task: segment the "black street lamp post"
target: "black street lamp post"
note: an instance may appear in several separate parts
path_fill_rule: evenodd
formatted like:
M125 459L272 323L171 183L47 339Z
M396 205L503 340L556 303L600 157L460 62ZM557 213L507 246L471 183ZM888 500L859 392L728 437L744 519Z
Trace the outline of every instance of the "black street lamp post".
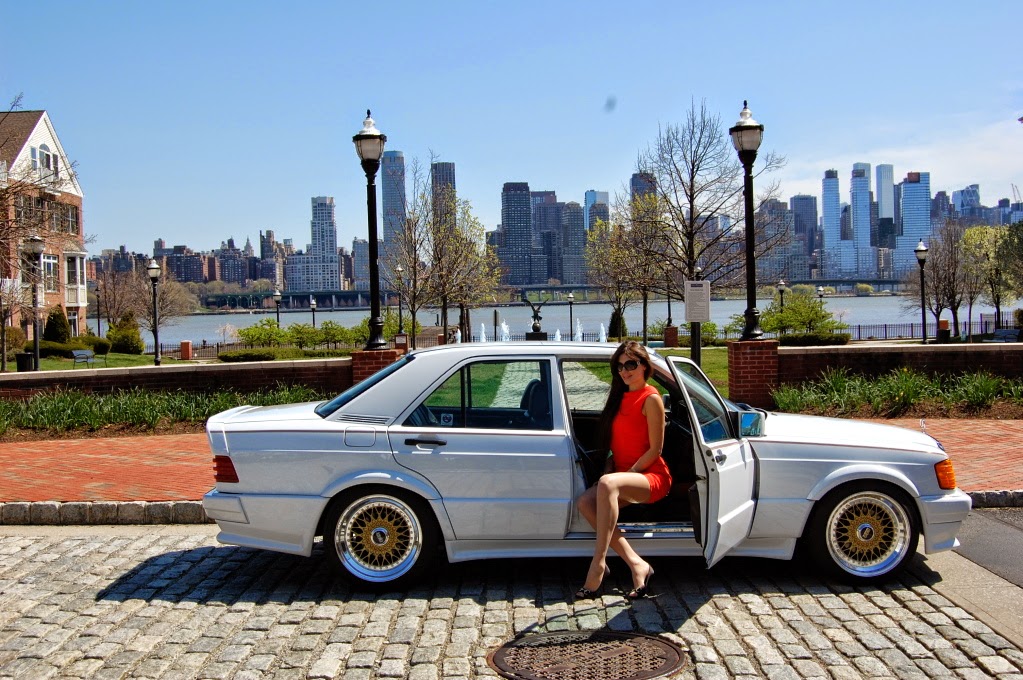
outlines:
M397 276L398 286L397 296L398 298L398 321L399 325L398 332L400 334L404 334L403 325L403 309L402 304L403 286L404 284L403 277L404 269L400 264L395 267L395 272Z
M315 298L311 296L310 302L310 306L312 317L312 326L315 330L316 326L316 321L315 317L317 305Z
M574 323L573 312L574 294L570 291L567 296L567 299L569 307L569 337L574 340Z
M822 310L824 309L824 305L823 301L825 294L825 290L823 286L818 286L816 291L818 296L821 309Z
M153 325L152 327L155 347L154 352L154 366L161 366L161 355L159 337L158 290L158 285L161 272L161 268L158 262L153 257L146 268L152 284Z
M282 299L282 294L280 290L275 288L273 295L273 299L275 303L276 309L276 320L278 328L280 328L280 307Z
M755 233L754 224L754 203L752 167L763 137L764 126L757 123L753 118L746 101L740 114L740 120L728 131L744 169L744 197L746 292L747 308L744 314L745 326L740 340L760 340L763 335L759 322L760 314L756 307Z
M776 285L776 289L778 290L780 298L780 306L781 310L784 310L784 295L787 288L786 282L782 279Z
M37 234L34 234L27 239L27 251L33 255L33 265L36 275L33 279L33 293L32 297L33 317L33 371L40 371L40 333L39 329L40 321L39 309L43 302L43 296L40 290L42 278L42 255L45 249L45 240Z
M926 311L925 266L928 253L928 248L921 238L914 251L915 255L918 261L920 273L921 305L922 335L922 344L927 345Z
M362 130L352 138L367 179L367 213L369 242L368 248L370 286L371 314L369 322L369 337L365 350L384 350L388 345L383 337L383 321L380 314L377 230L377 215L375 179L386 142L386 136L377 129L368 109Z
M670 273L666 284L667 306L667 312L666 327L669 327L673 325L671 304L671 293L672 277Z
M96 310L97 332L97 337L102 337L101 326L101 291L97 286L96 291Z

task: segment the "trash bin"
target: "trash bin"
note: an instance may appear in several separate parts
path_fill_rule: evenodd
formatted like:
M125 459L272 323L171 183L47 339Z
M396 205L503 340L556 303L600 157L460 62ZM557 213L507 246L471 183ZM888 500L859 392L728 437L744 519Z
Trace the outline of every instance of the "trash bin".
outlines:
M949 325L949 321L946 319L939 319L936 342L939 344L948 344L951 340L951 335Z
M17 372L29 372L33 370L34 358L33 354L25 352L15 354Z

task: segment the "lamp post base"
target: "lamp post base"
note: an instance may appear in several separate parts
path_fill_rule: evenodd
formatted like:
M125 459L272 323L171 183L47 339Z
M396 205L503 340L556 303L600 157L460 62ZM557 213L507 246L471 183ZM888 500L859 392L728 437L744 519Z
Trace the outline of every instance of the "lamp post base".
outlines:
M372 317L369 322L369 338L364 350L370 351L386 349L389 346L383 336L383 320L378 317Z
M744 313L745 325L740 340L744 341L753 340L759 340L763 338L763 332L760 326L760 313L758 309L754 307L747 309Z

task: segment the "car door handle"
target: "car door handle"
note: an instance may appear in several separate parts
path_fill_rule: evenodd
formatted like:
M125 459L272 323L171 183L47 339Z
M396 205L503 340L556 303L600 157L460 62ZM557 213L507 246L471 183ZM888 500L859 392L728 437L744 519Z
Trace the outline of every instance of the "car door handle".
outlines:
M721 453L717 453L713 458L716 463L721 464L725 462L727 458L726 454Z
M405 445L413 446L422 445L427 445L442 446L446 445L446 441L438 438L422 437L415 438L407 438L405 441Z

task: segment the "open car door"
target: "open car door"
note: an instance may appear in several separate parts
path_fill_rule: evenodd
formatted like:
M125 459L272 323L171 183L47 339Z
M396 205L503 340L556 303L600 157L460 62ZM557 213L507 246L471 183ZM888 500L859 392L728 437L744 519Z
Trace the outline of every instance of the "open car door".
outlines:
M682 388L696 428L698 456L707 472L706 493L701 493L702 520L705 524L703 534L703 550L708 566L712 566L748 536L754 513L755 460L749 442L732 432L724 402L703 373L693 364L679 357L667 357L679 384Z

